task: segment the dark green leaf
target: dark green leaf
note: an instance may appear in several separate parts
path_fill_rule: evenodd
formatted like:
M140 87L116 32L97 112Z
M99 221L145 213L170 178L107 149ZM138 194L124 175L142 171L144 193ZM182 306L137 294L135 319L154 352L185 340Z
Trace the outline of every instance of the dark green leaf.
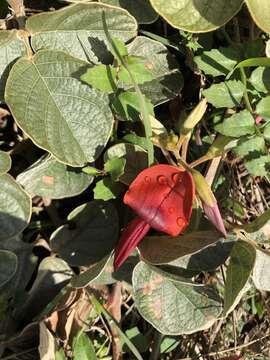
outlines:
M110 174L112 181L118 181L120 176L121 177L124 173L125 165L126 165L126 161L124 158L120 158L116 157L106 161L104 165L104 170L108 173Z
M240 240L235 243L231 253L229 265L227 269L226 276L225 288L224 305L224 316L227 316L234 309L241 299L242 296L245 291L245 287L249 279L253 269L255 261L256 255L256 251L254 247L250 244L244 241Z
M85 332L82 331L74 338L73 343L73 359L76 360L93 360L97 359L95 352L94 347L90 339Z
M18 264L18 262L16 254L10 251L4 250L0 250L0 288L1 288L12 279L16 272Z
M51 239L52 248L62 256L70 265L79 266L87 266L97 263L112 251L118 237L118 218L117 213L112 204L101 201L93 201L78 207L70 213L67 219L68 223L60 227L52 234Z

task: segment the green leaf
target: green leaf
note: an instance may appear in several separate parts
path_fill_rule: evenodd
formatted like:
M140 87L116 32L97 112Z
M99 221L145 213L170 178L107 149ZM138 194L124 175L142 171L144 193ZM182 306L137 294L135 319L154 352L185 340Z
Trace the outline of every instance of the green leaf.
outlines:
M253 159L245 162L245 166L248 171L251 175L258 176L267 176L268 172L269 174L270 164L270 155L264 155L266 156L261 156L258 158Z
M173 56L170 54L165 46L158 42L143 36L138 36L135 40L128 45L128 49L129 55L141 56L145 59L145 63L148 69L150 69L153 76L154 80L141 85L140 88L143 93L155 106L174 98L179 94L183 86L183 78L178 68L178 65Z
M110 65L106 65L100 64L102 65L97 65L87 70L87 72L81 76L81 80L82 80L93 87L95 89L103 91L108 93L112 93L115 91L116 87L115 80L116 82L116 69Z
M93 294L91 297L91 301L92 303L95 307L97 312L100 314L104 315L105 319L114 326L117 331L119 334L120 340L126 344L134 356L137 360L143 360L143 359L136 347L133 344L121 329L118 324L115 320L110 314L99 302L95 297Z
M37 316L38 320L42 310L51 302L60 291L68 282L72 275L72 271L65 261L59 258L55 257L45 257L41 262L39 266L37 275L35 281L28 294L22 306L16 309L16 314L15 318L22 322L29 321L33 319Z
M94 264L88 269L79 275L73 277L71 283L72 287L77 288L83 288L87 286L98 278L108 264L110 260L110 256L105 257L95 264Z
M68 223L59 227L51 236L51 244L54 251L60 254L62 258L66 260L70 265L77 266L87 266L97 263L112 251L118 238L118 215L113 205L107 202L99 201L92 201L92 202L79 206L70 213L67 219Z
M92 176L80 171L75 171L75 169L71 168L66 165L59 162L49 155L45 155L18 176L17 180L28 192L36 195L53 199L58 199L75 196L83 192L93 181L93 176Z
M249 233L253 233L258 231L266 225L270 219L270 209L266 211L262 214L263 215L258 216L255 220L250 223L243 226L242 225L242 229Z
M128 120L137 121L141 120L139 116L141 112L140 103L140 98L136 92L124 91L126 92L121 92L113 102L113 106L116 112L120 115L123 120L125 119ZM143 95L148 112L153 115L154 114L153 105L147 98Z
M0 176L0 241L13 237L18 234L22 232L29 222L31 215L31 200L29 196L18 184L9 174L5 174Z
M146 352L148 349L148 343L147 339L145 335L141 333L137 326L131 328L126 330L125 333L128 338L136 347L140 352L141 353ZM122 347L123 345L123 350L124 352L127 351L128 346L127 348L123 342Z
M17 262L16 271L11 281L4 285L1 290L6 294L10 296L14 296L14 294L24 291L32 276L36 268L38 258L33 254L33 245L22 241L19 237L15 237L8 240L1 241L0 245L0 249L11 252L15 254L17 258Z
M118 180L125 184L129 185L141 171L147 167L148 162L147 155L146 151L139 146L125 143L120 143L111 147L105 152L104 157L104 162L115 157L124 158L126 161L124 173Z
M6 101L18 125L29 135L36 145L52 153L57 160L72 166L82 166L88 162L92 162L99 156L110 137L113 125L113 117L109 107L109 102L106 94L98 92L81 82L76 76L87 64L63 52L43 50L39 52L31 58L22 58L12 68L6 87Z
M244 1L245 0L221 0L217 2L212 0L200 1L189 1L179 0L176 2L173 0L150 0L151 3L155 10L172 26L178 28L191 32L208 32L222 26L232 18L240 9Z
M241 299L242 296L245 291L245 286L246 286L252 272L254 266L256 255L256 251L254 247L250 244L244 241L240 240L235 243L231 253L229 265L227 269L226 276L225 288L224 305L224 316L227 316L234 309Z
M22 33L16 30L10 30L6 31L1 29L0 34L0 56L1 60L0 65L0 102L4 101L4 94L6 82L9 73L12 66L16 61L17 59L26 54L26 49L25 44L22 38Z
M108 173L110 174L112 181L118 181L120 177L124 174L125 164L126 166L126 161L124 158L120 158L116 157L106 161L104 165L104 170Z
M173 350L179 345L181 340L179 340L173 337L165 336L160 345L160 352L161 354L165 353L169 353Z
M259 290L264 291L270 291L270 279L269 275L270 263L270 253L264 250L259 250L257 247L256 252L256 259L254 268L253 273L253 279L255 287Z
M64 350L61 348L60 350L56 351L55 356L55 360L67 360L67 358L66 358Z
M199 232L194 232L184 235L176 237L164 236L149 236L145 237L143 241L139 244L140 253L143 258L149 262L153 264L165 264L173 261L183 256L193 254L213 244L219 240L220 236L217 232L209 231L197 231Z
M208 75L215 76L227 75L232 70L239 60L239 55L237 51L232 48L227 48L221 47L218 49L213 49L210 51L205 51L200 55L193 58L198 67L203 72Z
M103 3L106 3L112 5L121 7L125 9L132 15L135 17L139 24L150 24L156 21L158 17L158 15L154 10L149 2L149 0L138 0L134 1L126 0L103 0Z
M137 30L137 24L134 18L125 10L100 3L93 2L91 3L82 3L69 6L53 12L42 13L29 18L26 23L26 28L32 35L32 39L31 44L35 51L42 49L47 49L62 50L78 58L96 63L107 58L108 58L108 50L106 46L107 42L104 32L102 20L102 12L104 11L106 15L107 23L111 36L127 41L136 36Z
M270 92L270 68L260 67L258 67L253 71L249 80L249 81L254 87L257 91L261 92L266 93Z
M265 126L263 134L265 139L269 141L270 141L270 123Z
M121 63L121 59L117 57L120 55L120 57L124 57L128 56L128 51L126 46L124 42L121 40L117 38L112 38L117 51L116 53L112 48L111 50L114 56L119 62L119 64Z
M82 331L74 338L73 343L73 359L76 360L93 360L97 359L94 347L90 339L85 332Z
M123 189L122 185L113 181L110 177L105 177L97 182L95 187L93 191L94 191L94 199L97 200L102 200L107 201L112 199L116 199L119 196Z
M246 0L246 4L254 21L258 27L262 29L265 33L270 33L270 13L269 4L268 0Z
M203 95L206 97L207 101L217 108L226 107L231 108L239 105L243 96L245 88L244 84L240 81L234 80L223 82L211 85L209 88L203 91Z
M243 110L231 116L226 118L225 119L222 124L219 124L215 126L215 130L222 134L226 136L229 136L237 138L246 135L250 135L254 134L255 130L255 124L253 116L252 116L248 110Z
M259 136L256 136L250 139L246 139L244 138L239 141L236 148L233 149L237 156L246 156L248 155L254 157L254 155L258 156L259 154L264 153L265 149L265 142L263 138Z
M11 159L8 153L5 152L0 150L0 175L1 175L8 172L10 170L11 166ZM0 33L1 35L1 31Z
M234 70L239 68L254 67L261 66L270 67L270 59L266 57L257 57L255 58L251 58L244 60L239 63L238 64L234 69Z
M154 78L152 72L146 67L148 66L147 61L144 61L144 59L137 57L134 56L130 56L126 58L126 62L129 70L133 77L135 82L138 84L142 84L146 82L152 81ZM125 68L121 66L119 71L118 72L118 77L120 81L121 82L126 85L131 85L132 83L129 73Z
M224 264L230 253L237 238L233 235L229 234L226 240L222 238L218 241L196 253L179 258L169 264L176 267L180 267L186 270L199 273L202 271L210 271L215 269L220 265Z
M17 269L18 263L17 257L16 254L10 251L4 250L0 250L0 288L11 280L15 274Z
M270 119L270 96L267 96L260 100L256 107L256 113L263 117L265 119Z
M221 312L221 305L218 297L211 287L205 286L194 286L191 284L187 285L179 282L169 280L156 272L145 263L141 262L135 267L133 274L133 287L135 303L138 310L144 319L151 323L155 328L163 334L174 335L185 334L189 334L211 327Z

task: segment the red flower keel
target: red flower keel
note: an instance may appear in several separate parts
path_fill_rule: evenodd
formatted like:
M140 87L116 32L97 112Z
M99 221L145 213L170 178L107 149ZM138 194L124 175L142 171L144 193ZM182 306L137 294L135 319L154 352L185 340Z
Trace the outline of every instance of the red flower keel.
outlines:
M114 263L114 269L115 271L119 268L132 252L147 233L149 231L150 227L145 221L138 217L137 217L129 224L122 234L115 250Z

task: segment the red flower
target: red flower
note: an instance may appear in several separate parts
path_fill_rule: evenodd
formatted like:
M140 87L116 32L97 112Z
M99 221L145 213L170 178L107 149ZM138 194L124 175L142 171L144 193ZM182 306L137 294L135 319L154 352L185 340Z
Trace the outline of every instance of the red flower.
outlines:
M178 236L187 226L191 217L193 200L195 195L195 187L193 179L190 173L186 171L182 171L174 166L162 164L153 166L142 171L131 184L124 197L124 203L128 205L137 213L138 217L131 222L123 232L117 245L115 250L114 267L117 270L148 232L151 227L158 231L164 232L172 236Z

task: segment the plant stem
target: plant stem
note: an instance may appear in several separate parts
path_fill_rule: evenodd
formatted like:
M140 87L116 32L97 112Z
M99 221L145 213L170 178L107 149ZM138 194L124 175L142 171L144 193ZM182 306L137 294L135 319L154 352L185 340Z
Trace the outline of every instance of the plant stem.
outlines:
M147 139L148 159L148 166L151 166L154 162L154 149L153 144L151 140L152 133L152 129L146 104L142 93L131 72L125 60L118 50L114 42L109 33L107 25L105 16L105 12L103 10L102 14L102 18L103 26L106 38L115 54L116 54L122 65L128 73L132 83L139 98L142 117L145 130L145 134Z
M247 108L252 114L253 112L253 110L250 103L247 91L247 78L245 72L245 70L241 67L240 66L240 71L241 79L245 87L244 94L244 100Z

